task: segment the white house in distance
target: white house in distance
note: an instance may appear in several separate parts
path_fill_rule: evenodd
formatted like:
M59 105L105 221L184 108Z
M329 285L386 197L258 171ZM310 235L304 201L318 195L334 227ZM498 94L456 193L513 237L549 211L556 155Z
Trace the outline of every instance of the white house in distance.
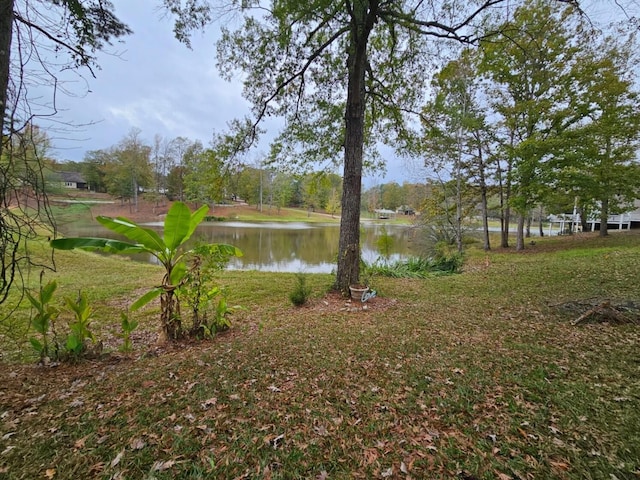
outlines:
M79 172L66 172L62 171L58 173L61 179L62 184L64 188L72 189L87 190L87 183Z
M610 229L614 229L622 230L634 228L640 228L640 200L635 200L634 205L635 209L621 214L615 214L609 215L607 224ZM570 214L549 215L549 229L548 234L552 236L554 229L554 225L558 230L558 234L568 231L576 231L581 224L581 218L574 207L574 212ZM592 217L588 218L587 223L589 226L589 231L599 230L600 226L600 219L597 215Z

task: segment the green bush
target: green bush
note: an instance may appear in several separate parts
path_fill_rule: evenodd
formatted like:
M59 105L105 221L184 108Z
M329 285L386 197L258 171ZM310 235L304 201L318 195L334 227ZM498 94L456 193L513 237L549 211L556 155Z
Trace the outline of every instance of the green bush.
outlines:
M216 284L219 272L223 271L230 260L231 255L229 251L217 244L204 244L200 243L186 256L188 268L184 281L177 291L177 295L189 309L192 322L191 333L198 337L204 336L208 338L213 337L215 333L228 329L231 325L228 315L241 307L236 306L232 307L228 306L224 289Z
M311 289L306 283L306 276L300 273L296 275L296 284L293 291L290 293L289 298L293 305L297 306L301 306L305 304L308 300L311 293Z

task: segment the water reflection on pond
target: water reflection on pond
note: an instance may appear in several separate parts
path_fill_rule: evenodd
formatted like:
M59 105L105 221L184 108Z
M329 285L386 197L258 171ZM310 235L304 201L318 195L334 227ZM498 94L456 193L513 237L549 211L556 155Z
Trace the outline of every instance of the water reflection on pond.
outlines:
M241 249L245 256L232 259L229 269L237 269L288 272L330 273L334 270L338 251L339 225L334 223L329 224L307 223L284 223L215 222L201 224L196 231L192 241L204 241L208 243L229 243ZM374 262L380 255L375 242L385 232L393 238L391 249L391 261L410 255L410 226L363 224L361 228L361 245L363 258L368 262ZM118 237L114 234L97 224L87 225L74 224L65 226L61 229L66 236L83 236ZM147 224L161 233L162 224Z

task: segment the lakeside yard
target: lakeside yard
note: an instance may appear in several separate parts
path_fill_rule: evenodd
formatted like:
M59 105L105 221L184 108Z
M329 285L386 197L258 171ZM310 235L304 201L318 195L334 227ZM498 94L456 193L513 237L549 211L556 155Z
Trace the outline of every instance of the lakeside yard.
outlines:
M162 272L155 266L81 252L57 252L58 271L44 276L58 279L61 297L84 289L97 309L93 326L109 352L92 360L46 368L14 360L16 344L24 346L26 309L19 310L3 326L0 378L0 478L150 478L345 479L352 478L531 479L640 478L640 268L640 232L631 231L601 239L591 234L539 239L523 253L469 251L463 274L422 280L375 278L372 285L380 295L365 308L327 293L333 278L328 275L308 275L314 296L308 305L297 309L287 300L296 283L295 275L237 271L220 273L219 283L228 286L229 302L246 307L232 316L232 329L210 341L164 346L156 345L158 306L140 313L141 328L133 334L134 352L117 353L119 313L148 286L158 282ZM629 322L595 315L572 325L590 307L609 301Z

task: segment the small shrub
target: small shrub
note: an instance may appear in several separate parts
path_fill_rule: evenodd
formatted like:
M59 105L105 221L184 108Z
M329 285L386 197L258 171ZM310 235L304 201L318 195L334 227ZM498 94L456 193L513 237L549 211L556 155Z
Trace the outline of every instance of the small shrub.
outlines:
M136 329L138 325L138 321L129 318L129 317L126 313L122 312L121 315L121 324L122 332L120 335L123 339L123 343L121 347L120 346L120 351L125 352L129 352L132 350L131 333Z
M69 332L65 337L59 336L55 327L62 310L53 304L53 299L57 286L57 282L52 280L38 290L38 294L34 295L28 291L24 292L35 311L35 315L31 318L31 326L39 335L29 339L30 343L39 356L41 363L47 365L50 361L67 360L77 360L87 352L87 339L95 344L95 337L89 328L93 310L89 304L87 296L84 292L80 292L77 300L67 297L65 301L66 309L74 315L74 319L68 323Z
M89 326L93 312L93 308L89 305L86 293L80 292L77 301L66 296L65 301L68 308L74 314L75 320L69 323L70 332L65 343L66 350L69 355L75 359L77 359L85 353L87 349L86 341L88 340L95 343L95 335L89 330Z
M305 304L308 300L311 293L311 289L306 283L307 277L303 274L300 273L296 275L296 284L293 291L290 293L289 298L293 305L297 306L301 306Z
M229 316L236 311L242 309L242 307L237 305L235 306L229 306L225 297L223 295L218 302L213 316L211 321L202 323L200 327L205 338L213 338L215 334L230 329L231 324Z
M178 296L186 305L189 309L192 321L191 334L199 337L203 335L208 338L213 337L215 333L230 328L230 322L228 315L241 307L237 306L228 307L224 289L216 284L217 274L225 268L231 258L229 251L215 244L199 244L187 255L188 270L183 282L177 292Z
M57 287L57 282L54 280L49 282L43 287L41 286L37 296L33 296L29 291L25 291L26 296L36 312L31 321L31 325L39 335L39 338L33 337L29 339L32 346L39 355L41 362L47 364L52 357L57 360L58 354L57 344L53 342L54 350L51 349L52 345L49 338L53 329L53 325L60 312L58 308L52 305L53 295Z

